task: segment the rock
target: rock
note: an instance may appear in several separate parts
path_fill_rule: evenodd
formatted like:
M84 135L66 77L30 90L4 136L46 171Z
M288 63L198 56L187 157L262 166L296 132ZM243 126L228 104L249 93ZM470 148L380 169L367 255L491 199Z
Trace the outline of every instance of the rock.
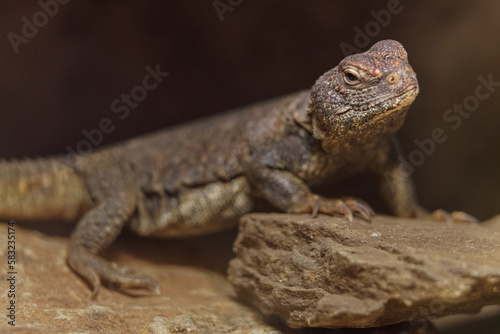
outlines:
M256 311L240 302L232 286L225 278L227 268L236 231L179 240L161 240L142 238L130 235L122 235L106 256L121 265L127 265L138 271L152 276L160 281L163 293L159 296L135 298L102 288L95 300L91 300L88 286L67 267L65 259L68 234L71 226L49 222L39 223L30 224L31 229L22 228L20 224L15 225L16 235L16 327L9 326L5 316L0 322L0 333L123 333L168 334L172 333L209 334L213 333L258 334L345 334L437 333L432 323L416 321L373 329L354 330L344 329L290 329L274 319ZM0 282L0 305L5 311L11 299L8 295L9 285L7 281L7 226L0 223L0 265L2 278ZM45 230L44 234L32 229ZM61 236L50 236L46 234L56 234Z
M486 227L472 224L451 224L377 216L371 224L356 218L352 223L342 218L321 216L314 218L308 215L264 214L252 214L244 217L240 225L240 231L234 245L236 258L231 260L228 272L230 280L240 297L266 315L277 315L290 327L373 327L422 319L431 319L451 314L477 312L485 305L500 303L500 230L495 222Z

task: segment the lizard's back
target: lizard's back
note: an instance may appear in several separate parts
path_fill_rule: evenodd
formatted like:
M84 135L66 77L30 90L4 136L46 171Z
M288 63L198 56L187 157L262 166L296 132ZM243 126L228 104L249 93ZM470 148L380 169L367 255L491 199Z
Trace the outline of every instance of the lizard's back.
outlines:
M235 224L240 216L252 210L254 202L251 189L244 172L244 161L248 152L247 128L252 120L272 121L272 113L285 113L289 101L306 97L304 94L294 94L269 101L256 107L251 106L207 119L203 119L170 129L128 141L121 145L104 150L104 153L109 153L117 163L123 164L131 171L135 187L139 197L139 206L129 225L136 232L143 235L168 236L200 234L222 229Z

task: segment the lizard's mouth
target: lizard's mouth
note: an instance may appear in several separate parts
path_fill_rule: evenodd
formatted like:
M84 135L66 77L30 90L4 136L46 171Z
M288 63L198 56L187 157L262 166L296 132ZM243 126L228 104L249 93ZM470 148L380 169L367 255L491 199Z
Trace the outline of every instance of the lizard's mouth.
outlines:
M387 100L383 102L392 105L392 108L388 108L376 116L375 117L375 121L377 122L391 115L393 115L399 111L408 109L404 108L412 104L419 92L418 84L413 84L408 86L408 87L402 94L395 98Z
M405 91L406 92L408 92L416 90L418 94L419 85L418 87L418 84L410 84Z
M419 93L419 87L417 83L413 83L408 85L404 91L400 95L393 97L387 98L377 102L377 106L378 112L374 112L366 107L366 106L346 108L346 109L336 113L337 116L353 112L355 113L362 112L372 112L377 115L374 117L377 119L381 119L400 110L409 105L414 101L416 97Z
M403 107L404 106L411 104L415 99L419 92L419 88L418 84L412 84L408 86L408 87L405 91L401 97L402 97L401 103Z
M393 108L388 109L384 114L391 113L399 110L411 104L415 99L419 92L419 88L418 84L409 84L402 94L392 100L395 104Z

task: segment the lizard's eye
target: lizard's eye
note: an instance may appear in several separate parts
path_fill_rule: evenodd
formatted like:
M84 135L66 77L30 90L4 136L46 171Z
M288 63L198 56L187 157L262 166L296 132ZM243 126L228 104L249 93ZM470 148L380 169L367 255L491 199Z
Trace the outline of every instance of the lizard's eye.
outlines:
M361 83L360 75L357 70L351 69L347 69L345 70L344 71L344 81L349 85L357 85Z

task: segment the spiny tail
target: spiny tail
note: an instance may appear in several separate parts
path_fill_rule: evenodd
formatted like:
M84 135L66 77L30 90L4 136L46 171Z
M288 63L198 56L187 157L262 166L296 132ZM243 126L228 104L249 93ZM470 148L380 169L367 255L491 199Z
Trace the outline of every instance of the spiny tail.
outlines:
M80 216L88 203L88 195L82 179L76 174L72 168L63 162L63 160L47 158L43 159L16 161L0 161L0 218L9 219L31 220L58 219L74 220Z

